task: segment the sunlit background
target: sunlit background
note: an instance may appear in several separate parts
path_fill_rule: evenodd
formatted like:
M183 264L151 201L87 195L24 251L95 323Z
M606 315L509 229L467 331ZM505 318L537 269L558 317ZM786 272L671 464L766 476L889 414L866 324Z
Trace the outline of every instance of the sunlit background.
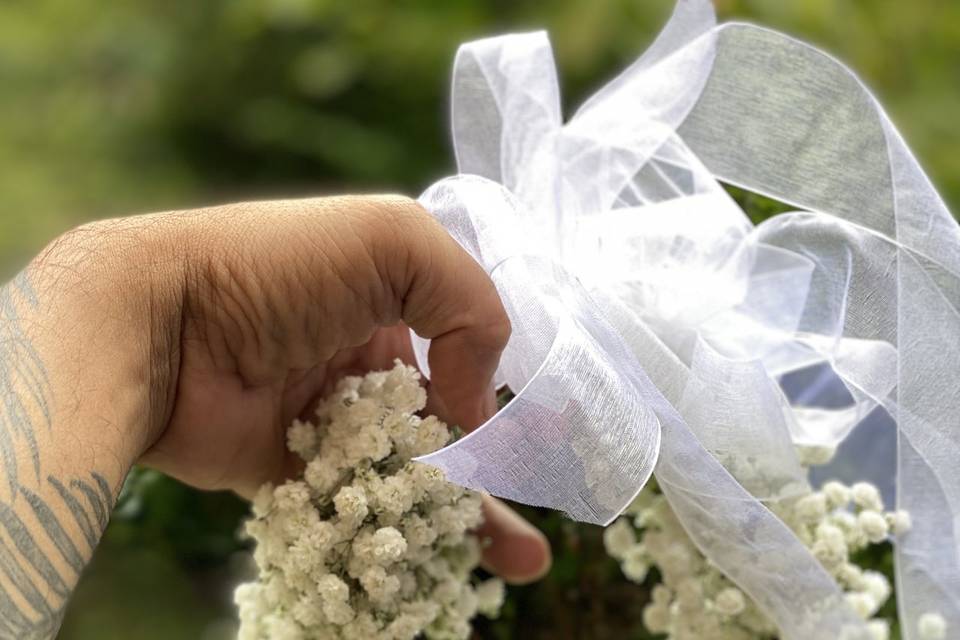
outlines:
M413 195L453 169L447 131L448 76L456 46L465 40L510 30L549 29L570 109L641 52L671 12L672 0L141 0L122 2L35 0L0 3L0 274L7 278L55 235L87 219L245 199L345 192L397 191ZM71 606L60 637L71 640L227 638L233 633L230 588L245 568L236 533L245 506L228 495L199 494L154 474L140 473L123 502ZM719 0L720 15L761 23L797 35L831 51L859 72L876 91L954 211L960 207L960 3L951 0ZM546 584L517 590L502 622L481 628L482 637L510 638L522 627L527 638L643 638L639 618L644 593L622 582L612 562L604 562L596 531L536 513L555 543L558 563Z

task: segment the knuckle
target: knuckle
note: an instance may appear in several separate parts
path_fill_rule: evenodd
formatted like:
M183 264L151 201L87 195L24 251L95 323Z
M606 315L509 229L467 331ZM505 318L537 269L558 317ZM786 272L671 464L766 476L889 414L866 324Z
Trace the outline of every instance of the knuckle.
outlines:
M508 316L498 301L498 305L499 311L496 317L489 326L489 332L492 342L500 348L505 347L509 341L512 334L512 324Z
M378 223L378 227L390 238L405 243L409 243L425 235L424 231L431 232L435 229L433 217L414 200L404 196L390 196L374 196L368 202L368 208Z
M387 286L393 299L398 300L410 289L414 281L423 276L426 267L434 261L435 237L431 229L432 217L413 200L403 196L371 196L357 198L355 204L349 208L357 215L353 226L382 282Z
M503 308L498 299L494 298L492 306L496 311L486 321L481 327L482 329L478 334L481 341L481 347L491 351L502 351L507 345L512 333L512 325L509 318Z
M393 219L404 220L421 217L427 213L415 200L407 196L391 194L385 194L383 195L376 195L369 198L370 205L384 215Z

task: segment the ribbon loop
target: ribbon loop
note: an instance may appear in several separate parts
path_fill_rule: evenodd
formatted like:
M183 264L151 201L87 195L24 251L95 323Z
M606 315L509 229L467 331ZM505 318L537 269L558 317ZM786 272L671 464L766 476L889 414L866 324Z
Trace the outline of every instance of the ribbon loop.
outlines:
M456 58L453 87L453 136L461 175L439 182L420 200L494 279L514 327L497 379L519 393L487 425L422 460L444 469L453 481L518 501L557 508L580 520L606 524L631 500L654 471L674 511L703 553L754 598L779 625L783 638L833 637L867 630L844 602L836 582L761 501L785 497L808 481L793 452L796 443L840 446L835 464L889 480L896 473L890 455L867 460L853 443L875 442L886 452L897 442L896 500L917 525L897 545L898 599L908 640L921 613L937 611L952 629L960 628L960 261L960 229L877 101L851 72L829 56L784 35L746 24L717 25L709 0L680 0L670 22L649 51L563 123L552 53L545 33L505 36L464 44ZM724 192L720 180L790 203L798 209L754 226ZM895 423L897 431L863 431L878 418ZM414 337L418 358L425 369L428 344Z

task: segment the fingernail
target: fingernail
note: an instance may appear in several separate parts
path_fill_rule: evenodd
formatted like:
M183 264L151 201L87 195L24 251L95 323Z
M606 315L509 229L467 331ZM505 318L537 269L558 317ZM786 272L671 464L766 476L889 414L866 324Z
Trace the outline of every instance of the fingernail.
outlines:
M526 584L542 577L549 571L552 561L549 543L541 532L509 507L496 499L486 498L484 504L486 521L483 530L494 537L484 551L484 562L488 568L493 569L511 584Z
M542 535L540 531L513 509L500 500L492 497L485 500L485 507L490 511L495 513L495 517L513 534L531 537L538 537Z

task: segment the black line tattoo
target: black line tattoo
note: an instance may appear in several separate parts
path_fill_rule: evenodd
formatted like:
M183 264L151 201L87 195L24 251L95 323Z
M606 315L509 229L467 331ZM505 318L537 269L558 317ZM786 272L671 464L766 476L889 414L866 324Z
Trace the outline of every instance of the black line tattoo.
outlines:
M0 640L49 639L58 630L70 590L67 585L75 583L106 527L115 498L106 481L97 473L90 474L93 483L80 479L71 480L69 488L51 475L46 480L67 510L62 520L52 505L25 487L20 486L20 493L29 507L28 514L21 515L8 505L0 503L0 522L13 548L7 547L5 538L0 534L0 574L7 579L0 587ZM85 547L82 552L68 532L69 527L79 528ZM26 520L27 516L41 525L34 530L43 534L39 539L33 535ZM94 489L93 485L106 489L106 494Z
M80 528L89 548L93 548L96 544L97 540L97 535L89 517L80 502L65 486L52 476L48 476L48 481L57 492L60 497L67 506Z
M88 502L96 515L97 521L100 527L105 527L109 513L104 507L101 502L101 495L87 483L80 480L72 480L70 487L79 490L82 494L86 496Z
M115 493L103 476L94 472L64 481L48 474L44 482L38 436L52 425L50 391L46 367L24 328L24 312L37 309L39 304L36 292L25 274L0 289L0 460L9 490L9 500L0 500L0 640L51 640L58 631L70 593L106 527L115 501ZM31 463L33 474L23 476L17 466L18 454Z
M21 487L21 493L27 500L35 517L41 524L47 536L59 552L65 562L78 574L83 570L84 560L52 509L41 498L24 487Z
M23 566L18 562L16 557L4 546L0 546L0 568L12 584L23 585L23 596L31 607L45 615L52 614L50 606L39 590L30 580Z
M41 479L39 452L36 435L38 426L50 427L49 385L46 368L24 330L22 317L18 309L22 305L35 310L39 304L36 292L29 280L28 272L24 271L8 284L0 289L0 458L3 462L12 499L18 494L19 478L15 448L19 440L26 444L37 482Z
M112 505L115 501L115 492L110 487L109 483L103 476L96 472L92 472L91 475L98 487L101 493L103 504L108 505ZM109 507L104 510L109 514Z
M31 566L53 593L62 598L66 598L70 591L59 572L46 554L37 544L24 523L14 511L6 505L0 503L0 519L22 558Z

